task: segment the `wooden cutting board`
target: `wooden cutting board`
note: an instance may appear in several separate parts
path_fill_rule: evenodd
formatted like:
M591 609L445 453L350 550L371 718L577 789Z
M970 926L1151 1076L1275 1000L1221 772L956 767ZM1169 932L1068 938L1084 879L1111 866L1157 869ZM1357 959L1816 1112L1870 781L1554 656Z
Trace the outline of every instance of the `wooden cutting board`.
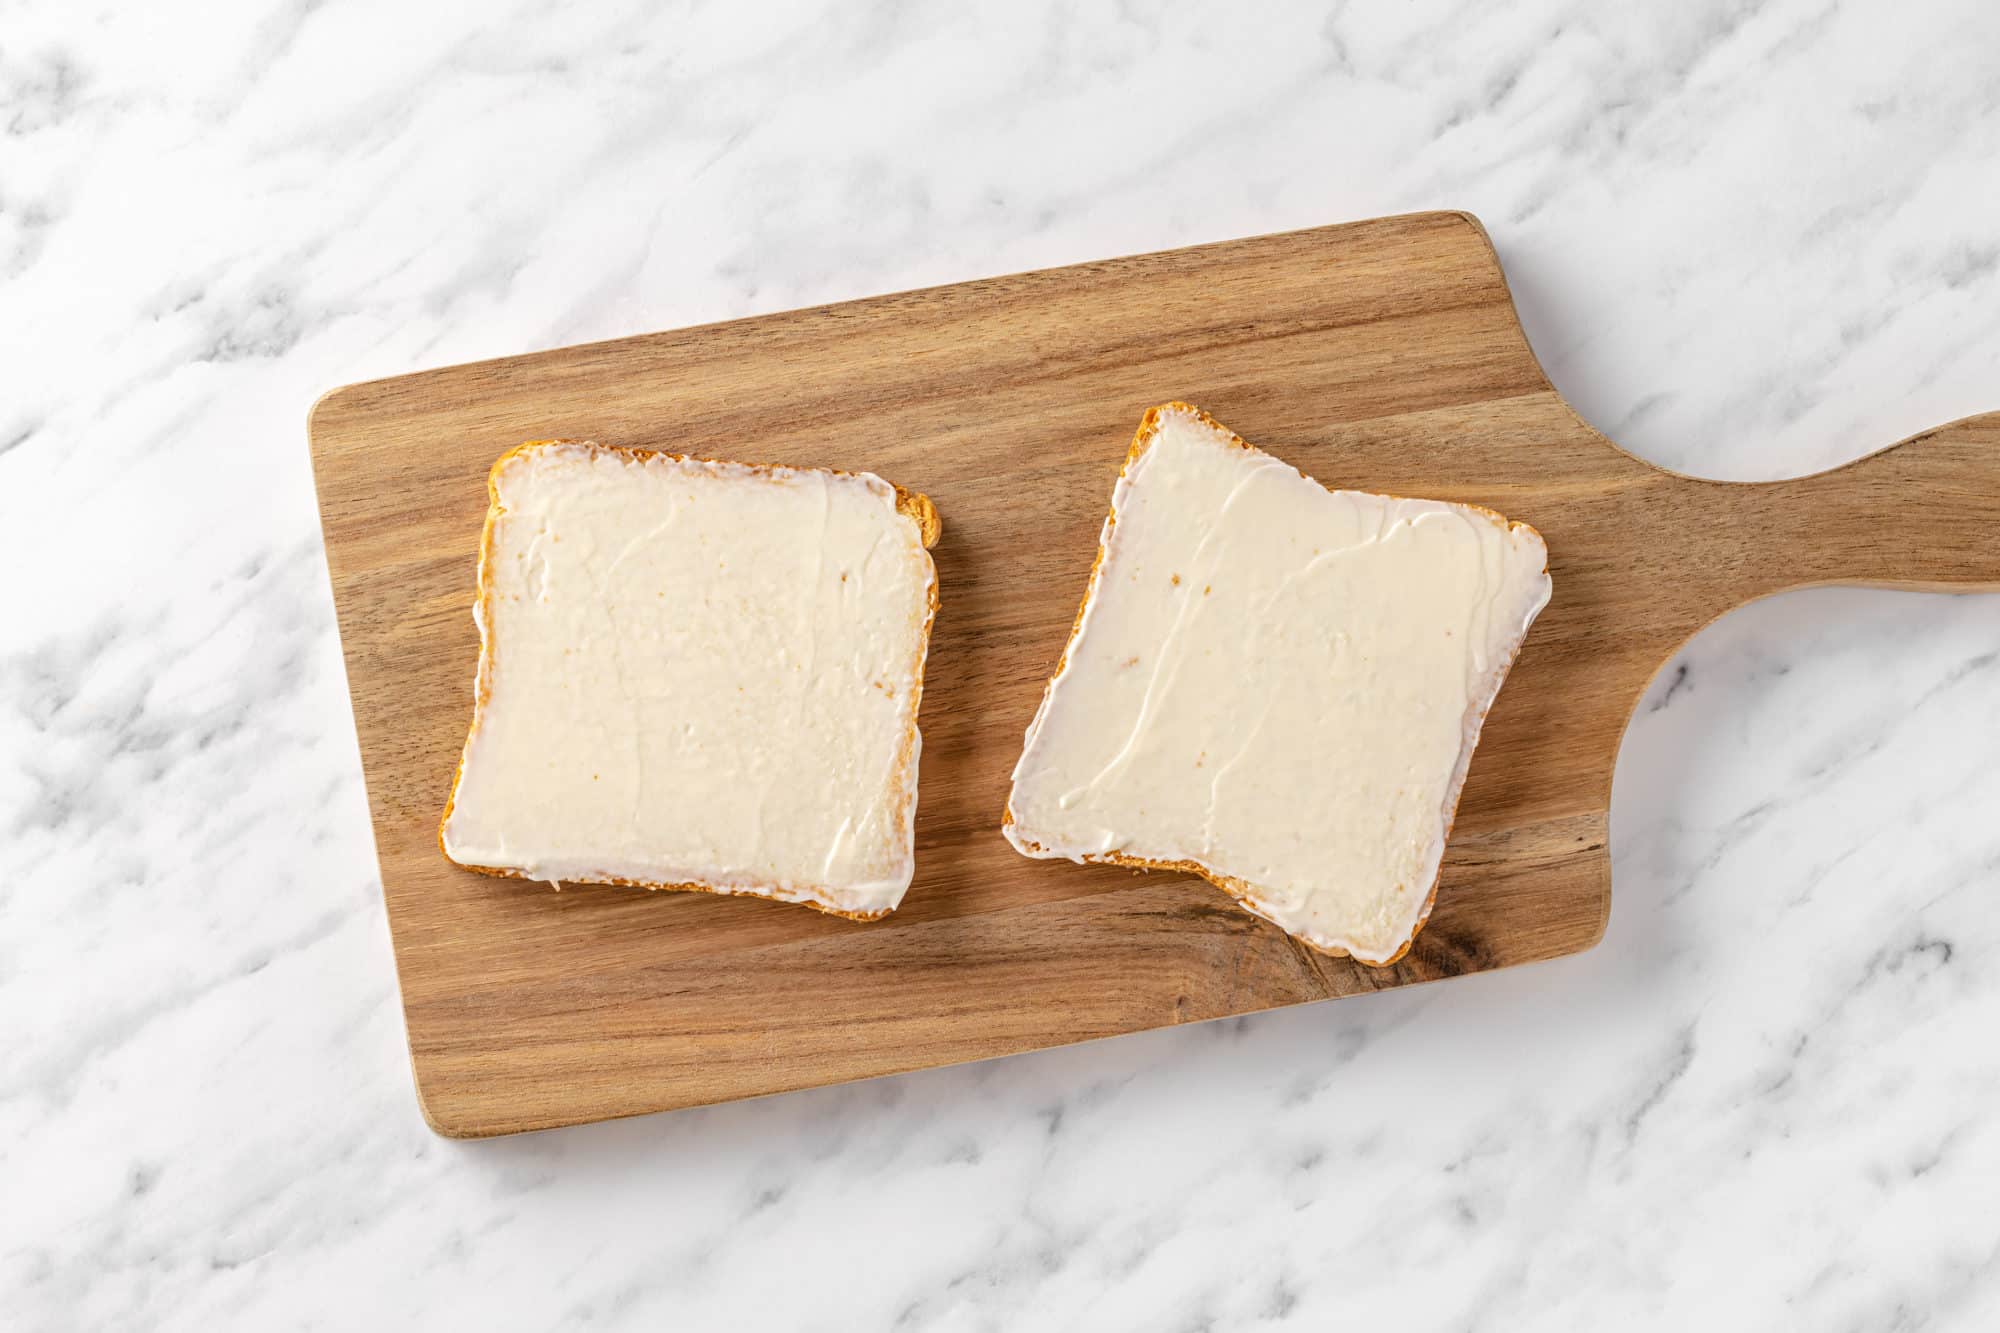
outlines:
M1678 477L1625 455L1581 421L1552 389L1521 333L1496 256L1475 218L1438 212L1045 271L434 371L337 389L314 407L309 436L420 1100L429 1123L448 1136L492 1135L777 1092L1421 982L1574 953L1598 941L1609 913L1608 807L1619 741L1642 688L1685 638L1725 609L1786 588L1837 581L1935 589L2000 588L2000 413L1962 421L1830 474L1772 485L1715 484ZM478 637L470 614L489 463L521 440L562 436L750 461L872 470L935 499L946 527L935 555L942 597L925 685L916 880L899 913L870 926L757 900L508 882L457 870L440 855L436 831L468 720ZM1022 859L997 832L1011 766L1078 604L1116 472L1144 409L1179 397L1328 485L1480 503L1538 527L1550 545L1554 592L1493 711L1470 771L1431 920L1404 961L1382 970L1312 954L1194 878Z

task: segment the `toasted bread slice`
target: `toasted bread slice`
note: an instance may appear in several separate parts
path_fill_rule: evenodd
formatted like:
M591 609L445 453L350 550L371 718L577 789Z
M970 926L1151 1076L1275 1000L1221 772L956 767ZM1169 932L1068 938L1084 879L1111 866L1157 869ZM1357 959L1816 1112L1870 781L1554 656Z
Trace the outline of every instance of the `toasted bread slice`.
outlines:
M1533 620L1551 596L1545 544L1533 529L1474 506L1326 489L1184 403L1169 403L1146 414L1119 478L1079 616L1027 734L1004 819L1004 834L1023 854L1195 872L1313 948L1383 966L1403 956L1430 911L1446 841L1481 725Z
M911 882L920 736L917 718L938 584L928 550L941 531L933 505L872 475L707 461L566 440L524 444L492 467L475 613L482 634L472 721L439 835L446 856L466 868L520 878L765 896L867 921L895 909Z

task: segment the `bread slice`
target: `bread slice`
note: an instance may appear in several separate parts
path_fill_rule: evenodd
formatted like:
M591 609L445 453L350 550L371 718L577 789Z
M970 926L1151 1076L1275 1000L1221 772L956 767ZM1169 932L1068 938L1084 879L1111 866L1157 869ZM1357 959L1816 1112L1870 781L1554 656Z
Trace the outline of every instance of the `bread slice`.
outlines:
M1428 914L1460 791L1483 721L1532 622L1550 596L1546 546L1534 529L1473 506L1326 489L1182 402L1147 412L1119 477L1079 617L1026 736L1004 820L1004 834L1024 855L1196 872L1314 949L1384 966L1403 956Z
M522 878L767 896L863 921L895 909L911 882L920 736L917 717L938 586L928 550L941 531L932 503L869 474L744 465L566 441L523 444L492 465L475 611L481 634L473 719L439 835L446 857L469 869Z

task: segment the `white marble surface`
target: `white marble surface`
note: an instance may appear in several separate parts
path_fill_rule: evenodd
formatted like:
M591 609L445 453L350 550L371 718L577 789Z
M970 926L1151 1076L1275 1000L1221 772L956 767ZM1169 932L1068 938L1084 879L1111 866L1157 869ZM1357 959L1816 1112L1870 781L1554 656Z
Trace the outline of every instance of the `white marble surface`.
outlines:
M1432 206L1474 209L1492 230L1552 378L1595 423L1649 459L1710 475L1763 479L1815 470L2000 401L2000 13L1985 0L1887 6L1855 0L1612 6L1580 0L1306 8L997 5L221 4L193 7L50 1L0 6L0 562L10 573L0 667L0 1319L11 1328L351 1327L1306 1328L1992 1328L2000 1324L2000 600L1820 590L1740 611L1694 641L1630 730L1616 776L1614 917L1600 949L1567 961L1405 992L748 1104L477 1145L432 1138L414 1107L302 436L305 407L329 385L423 366L1012 270Z

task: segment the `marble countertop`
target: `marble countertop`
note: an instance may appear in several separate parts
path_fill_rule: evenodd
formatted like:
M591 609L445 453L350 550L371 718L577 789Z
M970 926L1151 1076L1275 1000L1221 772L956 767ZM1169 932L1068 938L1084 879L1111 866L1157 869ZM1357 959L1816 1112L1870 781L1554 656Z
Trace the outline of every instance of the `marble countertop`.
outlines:
M1812 472L2000 401L2000 9L1982 0L1889 7L1811 0L1611 7L1580 0L1319 7L901 6L218 4L200 9L35 2L8 8L0 50L0 563L11 571L0 676L0 1303L12 1328L384 1327L1238 1328L1368 1321L1428 1328L1993 1328L2000 1320L2000 599L1819 589L1740 610L1691 642L1636 716L1617 768L1610 933L1585 956L1441 985L768 1100L493 1142L440 1141L417 1116L303 440L305 409L328 386L415 368L1015 270L1416 209L1472 209L1491 230L1551 378L1595 425L1649 460L1709 476L1758 479Z

